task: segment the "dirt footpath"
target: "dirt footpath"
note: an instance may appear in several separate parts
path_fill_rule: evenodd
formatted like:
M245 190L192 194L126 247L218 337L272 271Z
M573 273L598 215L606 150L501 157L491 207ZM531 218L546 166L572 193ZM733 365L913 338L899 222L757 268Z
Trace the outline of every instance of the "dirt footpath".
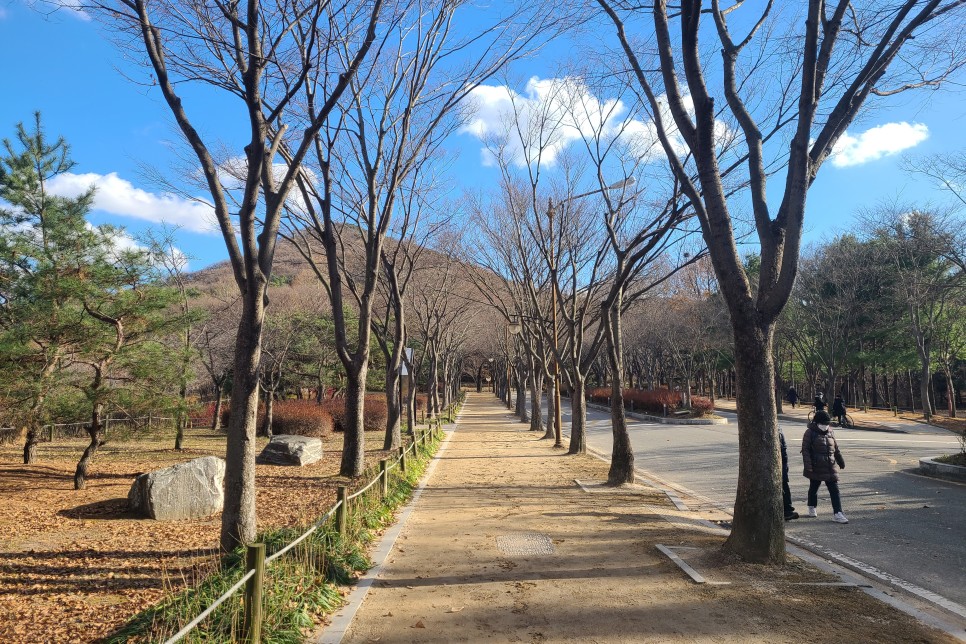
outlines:
M615 489L576 485L575 478L587 484L605 480L607 465L592 456L567 457L515 420L491 394L471 394L460 422L387 561L342 641L352 642L782 642L953 642L957 640L869 597L857 588L831 585L839 580L794 559L779 569L737 563L720 556L721 534L702 525L695 513L678 512L660 491L644 487ZM656 548L657 544L669 546L713 583L697 585Z

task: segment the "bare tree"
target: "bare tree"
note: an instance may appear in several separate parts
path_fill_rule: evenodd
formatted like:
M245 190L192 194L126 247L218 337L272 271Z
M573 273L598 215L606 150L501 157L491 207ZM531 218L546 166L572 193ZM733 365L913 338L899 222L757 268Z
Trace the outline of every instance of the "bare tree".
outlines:
M123 0L95 2L101 16L130 38L125 45L149 62L154 81L200 165L241 297L242 311L236 338L231 419L229 423L221 547L226 551L255 538L254 438L262 328L281 212L307 153L372 46L383 11L383 0L357 5L332 5L328 2L216 1L210 4L172 0ZM240 100L246 123L243 150L233 161L234 170L228 170L216 160L212 141L206 141L181 92L183 84L200 84L213 93L223 92ZM310 93L314 103L308 114L294 101L304 89ZM238 195L234 205L228 194L233 172L243 179L234 183ZM275 160L283 146L290 151L280 168Z
M382 250L402 184L436 149L457 124L453 116L472 90L510 61L533 49L560 21L547 18L543 3L517 8L458 33L452 26L465 7L455 3L415 0L380 26L378 54L362 75L352 81L352 104L333 118L328 130L316 138L315 178L304 174L300 181L304 204L292 211L295 216L289 234L324 285L332 302L338 352L347 376L345 443L340 471L344 476L357 476L364 470L364 437L362 421L366 376L368 372L373 305L381 275ZM357 338L348 338L344 318L346 301L352 301L359 318ZM363 257L361 274L348 274L343 252L353 245ZM321 245L323 258L313 248L313 242Z
M772 351L775 323L790 295L796 275L807 193L824 161L870 97L884 97L918 87L936 87L962 66L962 0L908 0L892 3L811 0L797 12L770 1L758 12L740 3L724 6L718 1L686 0L669 12L666 0L659 0L647 9L607 0L597 2L615 29L622 54L654 117L655 130L676 177L696 211L731 318L735 340L739 425L739 478L732 531L725 547L752 561L781 562L785 556ZM753 291L736 243L732 204L723 178L728 170L744 167L762 261L759 287ZM719 160L717 141L731 122L741 135L744 151L728 162ZM769 204L767 185L770 173L783 165L784 185L777 208ZM629 30L639 25L638 16L650 12L644 37L652 41L655 60L643 59L646 50ZM721 54L719 72L702 61L699 34ZM716 108L727 105L726 123L717 119ZM740 23L745 33L735 38L731 28ZM787 129L791 133L783 143L778 135Z

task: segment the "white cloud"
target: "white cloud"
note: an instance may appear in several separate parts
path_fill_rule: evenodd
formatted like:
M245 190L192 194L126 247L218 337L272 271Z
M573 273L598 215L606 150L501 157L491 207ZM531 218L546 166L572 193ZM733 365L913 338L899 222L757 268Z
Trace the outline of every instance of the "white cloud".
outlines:
M847 132L838 140L832 151L831 162L836 167L848 167L862 164L892 155L915 146L927 139L929 135L928 126L920 123L894 122L874 127L853 137Z
M156 194L137 188L128 181L121 178L115 173L104 175L93 173L78 174L64 173L49 181L49 189L55 194L67 197L75 197L83 193L93 185L96 189L93 208L114 215L173 225L192 232L212 232L218 229L212 208L206 204L186 199L170 193Z
M553 165L560 152L572 143L582 138L605 137L621 137L637 157L648 160L664 157L664 152L658 140L656 126L653 121L627 117L628 110L621 100L600 98L594 95L581 79L568 77L548 79L531 77L521 94L507 87L483 85L473 90L470 105L474 117L459 131L471 134L483 141L499 141L496 145L515 164L522 167L539 161L546 165ZM671 147L681 155L687 150L676 127L665 98L661 95L658 99ZM717 139L724 144L734 136L722 121L716 121ZM485 148L482 152L484 165L493 165L492 150ZM690 96L684 96L686 109L694 114ZM514 119L514 108L519 115Z
M86 22L91 20L90 15L84 10L84 0L25 0L25 3L31 6L39 6L40 10L46 13L57 12L62 10L75 18ZM5 17L0 14L0 18Z

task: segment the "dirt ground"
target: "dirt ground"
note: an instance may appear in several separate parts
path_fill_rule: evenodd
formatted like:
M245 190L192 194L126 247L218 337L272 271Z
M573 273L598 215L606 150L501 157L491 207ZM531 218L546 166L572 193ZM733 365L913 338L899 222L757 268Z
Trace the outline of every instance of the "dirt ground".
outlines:
M662 493L642 486L614 489L592 484L605 480L607 465L596 458L564 456L517 421L489 394L472 394L460 422L387 561L351 625L344 642L803 642L954 642L958 640L872 598L857 588L836 586L837 579L793 558L781 568L743 564L720 555L721 533L697 521L724 517L677 511ZM658 549L657 543L671 547L711 583L696 585Z
M182 453L172 450L173 436L107 443L96 455L86 490L73 491L73 470L86 442L74 439L39 446L37 464L23 466L20 446L0 446L0 640L3 644L53 642L90 642L109 634L135 614L215 565L221 515L194 521L165 522L139 518L127 510L127 495L135 475L205 455L225 456L225 436L197 430L189 432ZM256 466L258 530L307 524L325 512L335 502L335 488L346 480L337 476L342 444L341 433L323 439L325 457L316 464L300 468L263 465ZM366 435L368 462L375 463L382 455L382 431ZM258 449L268 440L259 438Z

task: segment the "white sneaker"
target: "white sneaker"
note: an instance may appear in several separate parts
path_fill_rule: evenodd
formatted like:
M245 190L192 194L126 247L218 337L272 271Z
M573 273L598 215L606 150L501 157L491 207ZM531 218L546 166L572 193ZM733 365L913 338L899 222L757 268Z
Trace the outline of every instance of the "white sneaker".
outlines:
M808 506L808 510L807 515L808 517L813 518L817 517L817 510L815 506Z
M848 520L842 512L836 512L833 516L833 521L839 523L843 524L847 524Z

